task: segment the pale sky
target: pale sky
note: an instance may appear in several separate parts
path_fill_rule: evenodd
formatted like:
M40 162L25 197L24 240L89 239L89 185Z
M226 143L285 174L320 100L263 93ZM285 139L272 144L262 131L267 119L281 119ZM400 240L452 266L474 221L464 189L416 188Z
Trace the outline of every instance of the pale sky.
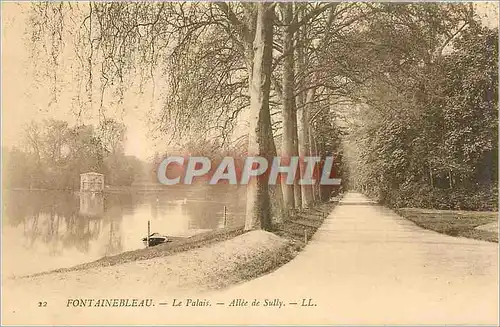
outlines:
M29 49L25 40L26 23L27 15L24 11L28 8L29 3L2 3L2 128L2 141L4 145L10 146L19 142L19 130L32 119L39 121L45 118L65 119L71 123L75 123L75 116L72 112L72 98L75 94L75 82L74 70L67 68L64 74L60 74L59 78L63 81L64 87L57 104L48 107L51 96L51 83L47 80L42 83L37 82L34 78L34 70ZM111 117L124 121L128 129L126 147L127 154L133 154L143 159L152 156L156 150L162 151L166 149L165 142L148 139L147 130L147 112L155 105L157 110L162 104L161 99L153 99L152 94L140 96L128 91L123 108L111 107L109 111L115 114ZM498 2L485 2L475 4L485 23L491 26L498 26ZM96 122L96 110L85 115L86 122ZM65 58L72 58L71 47L66 47ZM76 61L72 59L63 63L65 67L70 67Z
M48 105L52 96L50 79L40 83L34 80L34 70L26 40L26 20L28 16L24 12L30 4L26 3L2 3L2 127L2 140L4 145L9 146L17 144L19 140L19 132L25 124L32 120L38 121L49 118L62 119L68 121L72 124L76 122L76 116L71 112L74 110L72 98L76 95L76 79L71 72L59 73L59 77L62 81L64 86L56 104ZM153 101L152 93L145 95L139 96L132 90L125 95L124 105L111 107L107 112L109 116L124 122L127 127L126 153L145 159L153 155L156 149L162 151L166 147L159 141L153 141L148 138L147 113L153 105L161 106L161 101ZM92 112L87 112L84 116L84 123L97 123L97 104ZM68 58L72 58L71 47L67 45L65 54ZM76 62L73 58L73 63L64 62L64 66L70 66Z

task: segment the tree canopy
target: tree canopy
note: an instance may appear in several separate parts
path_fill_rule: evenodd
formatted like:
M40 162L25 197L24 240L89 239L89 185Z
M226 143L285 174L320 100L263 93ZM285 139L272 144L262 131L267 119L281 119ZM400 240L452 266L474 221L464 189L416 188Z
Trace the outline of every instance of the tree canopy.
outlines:
M227 149L241 148L241 139L246 141L246 155L275 156L334 155L346 186L357 188L394 206L420 206L481 209L481 203L497 186L497 76L498 31L482 27L473 4L445 3L302 3L118 2L60 3L42 2L31 5L31 26L33 45L43 45L53 84L57 85L57 73L63 48L72 45L79 64L77 79L82 91L81 107L88 106L99 94L100 122L106 123L105 96L123 101L127 88L135 83L161 93L162 109L155 113L148 112L158 134L167 134L181 143L216 144ZM246 228L268 228L290 209L310 206L322 198L319 185L282 185L281 189L270 190L266 180L259 180L248 187ZM478 198L474 200L459 197L464 189L473 190ZM113 153L115 139L104 138L98 140ZM281 210L271 211L270 202L277 203ZM496 204L488 198L486 208ZM116 131L116 125L108 125L109 130Z

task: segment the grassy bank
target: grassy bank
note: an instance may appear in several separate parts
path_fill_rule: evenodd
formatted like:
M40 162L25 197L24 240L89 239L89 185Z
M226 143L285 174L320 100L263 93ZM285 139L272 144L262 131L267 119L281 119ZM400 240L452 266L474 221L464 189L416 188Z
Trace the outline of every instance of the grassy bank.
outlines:
M219 287L224 287L228 285L250 280L269 273L275 270L293 259L306 245L338 202L327 202L318 204L311 208L297 210L282 223L273 225L271 232L283 239L287 241L285 246L281 247L277 247L263 255L255 255L249 260L241 260L235 270L232 270L230 274L226 274L220 279L225 282Z
M287 240L287 247L280 249L279 253L274 253L247 261L238 268L238 273L231 277L237 280L244 280L256 277L260 273L271 271L291 260L306 245L305 234L309 240L319 227L334 205L333 203L322 203L310 209L305 209L297 211L283 223L274 225L271 232ZM30 275L31 277L56 273L61 273L113 266L131 262L169 256L174 254L208 246L217 243L229 240L245 233L242 227L231 227L202 233L186 238L180 238L168 243L158 245L153 247L134 250L103 258L90 262L67 268L62 268Z
M273 226L273 232L278 235L292 240L298 244L303 245L306 243L306 237L309 241L319 227L320 227L324 220L333 209L336 203L330 202L319 204L309 209L302 209L297 211L282 223Z
M180 238L172 242L167 243L148 248L134 250L121 253L116 255L104 257L95 261L90 262L67 268L63 268L35 274L33 276L43 275L58 272L66 272L82 270L101 267L112 266L126 263L134 261L144 260L171 255L181 252L206 246L233 238L244 233L242 226L235 228L226 228L198 234L187 238Z
M448 235L453 236L464 237L492 242L498 242L498 232L476 229L476 227L499 221L498 220L498 212L457 211L453 210L440 210L412 208L395 209L399 214L413 222L420 227Z

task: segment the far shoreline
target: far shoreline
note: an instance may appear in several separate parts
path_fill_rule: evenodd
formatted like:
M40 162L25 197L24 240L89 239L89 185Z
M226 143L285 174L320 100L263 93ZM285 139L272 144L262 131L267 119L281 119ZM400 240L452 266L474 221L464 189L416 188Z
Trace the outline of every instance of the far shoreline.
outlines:
M141 184L126 186L115 186L105 185L105 188L101 191L80 191L80 189L74 188L61 189L41 188L3 188L2 191L31 192L65 192L79 194L105 194L128 193L146 193L163 192L173 188L181 188L196 185L196 186L203 185L203 183L199 184L189 184L168 185L168 186L157 183L153 183L149 184ZM216 185L211 185L205 184L208 186L221 186L219 185L234 187L239 188L243 188L247 186L243 185L233 185L225 183L220 183Z

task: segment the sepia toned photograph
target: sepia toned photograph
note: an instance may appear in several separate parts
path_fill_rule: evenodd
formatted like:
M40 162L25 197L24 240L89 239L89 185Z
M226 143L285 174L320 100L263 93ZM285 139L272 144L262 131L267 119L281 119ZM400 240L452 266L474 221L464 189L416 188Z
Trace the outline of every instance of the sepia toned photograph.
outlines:
M1 322L2 326L175 325L318 325L341 326L378 325L499 325L498 168L498 46L499 2L442 2L172 1L2 1L1 129Z

